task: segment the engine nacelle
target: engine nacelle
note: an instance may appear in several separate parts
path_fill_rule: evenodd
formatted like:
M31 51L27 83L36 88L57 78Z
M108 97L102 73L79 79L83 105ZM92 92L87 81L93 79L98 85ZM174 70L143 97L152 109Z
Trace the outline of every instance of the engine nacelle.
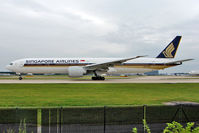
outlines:
M85 71L82 67L76 66L70 66L72 67L68 67L68 75L71 77L82 77L85 73L86 75L86 69Z

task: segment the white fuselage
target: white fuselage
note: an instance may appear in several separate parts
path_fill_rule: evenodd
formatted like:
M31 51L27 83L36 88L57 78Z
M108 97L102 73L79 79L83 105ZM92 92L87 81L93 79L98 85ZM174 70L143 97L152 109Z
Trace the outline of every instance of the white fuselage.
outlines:
M122 58L25 58L27 59L22 59L14 61L9 65L6 66L7 69L14 72L19 73L43 73L41 74L50 73L57 73L68 74L68 68L72 66L78 66L82 67L88 65L100 63L107 62L115 60L119 60ZM166 68L178 65L179 64L164 64L166 63L174 61L174 59L158 58L138 58L136 59L127 61L127 62L121 64L115 65L113 66L115 67L111 67L106 71L97 72L100 74L115 74L136 73L143 73Z

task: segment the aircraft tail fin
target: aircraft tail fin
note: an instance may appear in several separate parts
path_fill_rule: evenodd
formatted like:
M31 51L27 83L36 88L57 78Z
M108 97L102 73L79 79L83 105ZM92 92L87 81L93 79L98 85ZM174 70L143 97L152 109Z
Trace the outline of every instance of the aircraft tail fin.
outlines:
M176 54L180 41L182 36L177 36L172 40L174 41L171 41L168 45L156 58L174 58Z

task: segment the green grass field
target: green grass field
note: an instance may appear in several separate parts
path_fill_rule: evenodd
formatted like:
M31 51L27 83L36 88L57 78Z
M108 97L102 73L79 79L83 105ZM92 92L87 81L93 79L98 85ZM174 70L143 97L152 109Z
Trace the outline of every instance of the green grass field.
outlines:
M189 83L179 84L126 84L128 83L120 84L109 84L104 84L0 84L0 107L46 107L69 106L88 106L121 105L139 105L148 104L146 105L162 104L163 102L176 101L186 101L199 102L199 84L195 83L187 84Z

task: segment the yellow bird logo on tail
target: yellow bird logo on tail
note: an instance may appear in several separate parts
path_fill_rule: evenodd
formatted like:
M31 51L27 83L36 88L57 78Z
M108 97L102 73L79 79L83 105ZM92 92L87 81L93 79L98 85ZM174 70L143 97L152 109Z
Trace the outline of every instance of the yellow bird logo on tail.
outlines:
M165 51L163 51L164 56L168 58L173 58L172 52L176 49L175 48L172 42L167 48Z

